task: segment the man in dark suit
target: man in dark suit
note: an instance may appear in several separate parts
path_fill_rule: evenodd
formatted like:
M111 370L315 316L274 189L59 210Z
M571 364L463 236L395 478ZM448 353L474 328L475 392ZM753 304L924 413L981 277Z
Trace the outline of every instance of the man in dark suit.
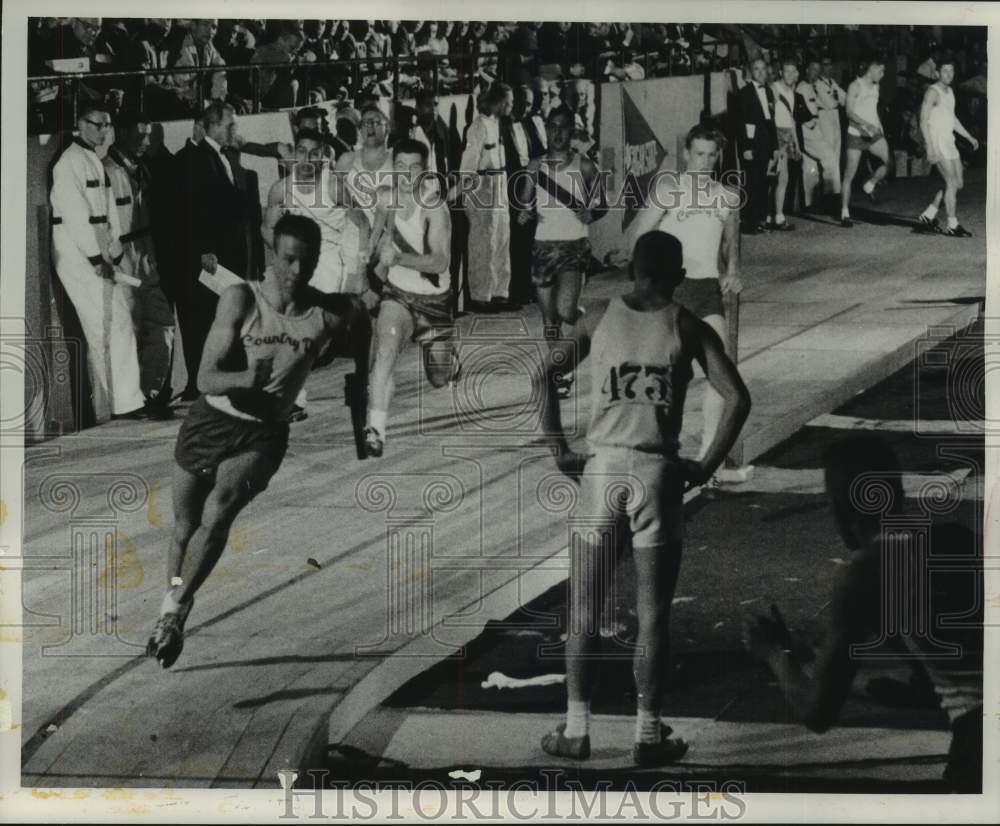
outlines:
M767 71L765 62L758 57L750 65L751 80L738 93L738 104L741 126L739 133L739 141L742 147L741 158L746 177L747 198L742 213L742 232L752 234L766 230L766 221L773 205L768 169L778 148L775 120L775 102L773 93L767 82Z
M220 266L243 278L254 278L251 209L244 189L247 185L245 171L238 165L238 156L224 151L236 141L235 109L227 104L213 103L206 108L199 121L205 135L199 142L190 144L177 154L178 187L176 204L178 261L177 307L189 383L182 397L187 401L197 398L197 375L205 340L214 318L218 298L214 292L199 282L201 270L214 274Z

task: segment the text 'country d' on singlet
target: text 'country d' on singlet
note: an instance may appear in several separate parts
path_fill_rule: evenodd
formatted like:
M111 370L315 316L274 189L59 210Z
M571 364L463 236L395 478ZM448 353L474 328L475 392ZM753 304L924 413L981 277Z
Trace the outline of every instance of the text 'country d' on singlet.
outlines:
M591 354L592 394L592 414L587 440L592 447L623 447L675 457L680 445L680 434L686 391L692 376L691 365L684 360L678 325L679 305L673 304L659 310L643 312L630 309L619 296L612 299L593 336Z
M206 400L216 408L239 418L267 421L284 421L290 412L297 396L305 384L313 363L332 335L320 307L313 306L300 315L287 315L280 312L264 297L260 282L246 282L253 293L254 306L241 328L240 343L245 351L248 365L259 359L274 359L270 381L259 390L236 390L224 395L207 395Z

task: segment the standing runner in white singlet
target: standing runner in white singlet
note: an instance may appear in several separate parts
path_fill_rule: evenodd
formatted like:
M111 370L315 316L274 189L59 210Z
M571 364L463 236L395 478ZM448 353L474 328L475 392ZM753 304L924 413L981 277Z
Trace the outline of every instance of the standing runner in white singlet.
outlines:
M589 716L593 659L600 653L599 616L610 584L606 574L614 568L616 553L631 543L636 570L638 631L634 668L637 690L637 715L632 758L640 765L659 765L681 759L688 747L683 740L670 737L671 729L660 721L669 649L669 615L680 564L683 535L683 492L709 478L731 449L751 407L748 393L714 330L671 300L675 288L684 277L681 242L656 230L639 237L630 269L635 282L633 292L612 299L602 317L584 316L569 338L547 354L545 374L537 377L535 390L543 401L543 430L551 439L559 469L582 485L574 515L587 525L570 538L570 599L566 646L568 704L566 722L542 739L542 748L549 754L583 760L590 755ZM678 457L685 393L692 374L692 361L697 361L724 402L723 415L710 448L699 462ZM566 367L572 369L590 354L593 409L587 436L590 458L571 451L563 431L555 375Z
M273 229L283 214L296 214L308 216L319 225L321 232L320 257L309 285L323 293L343 293L358 294L369 309L377 305L378 296L369 289L367 281L367 261L370 226L364 215L346 199L346 205L338 202L338 197L344 198L343 191L333 185L333 178L328 165L330 150L325 146L322 134L310 128L302 128L296 134L294 162L288 174L273 184L268 195L268 205L262 226L264 242L273 249ZM307 418L307 389L303 387L290 414L290 422L298 422Z
M881 163L872 176L863 186L863 190L870 200L875 201L874 189L888 172L888 145L878 113L879 85L885 73L884 58L875 58L870 61L865 72L850 84L847 95L846 110L848 120L846 160L841 190L841 227L848 228L853 226L849 208L852 184L863 153L868 152Z
M722 292L740 293L743 287L739 274L739 195L710 177L725 143L723 136L716 131L697 125L686 135L684 155L685 172L679 175L666 173L659 175L650 195L650 203L635 219L628 232L633 240L652 229L657 228L678 238L683 247L685 278L675 291L673 300L707 323L723 341L728 355L730 348L722 298ZM709 383L705 389L702 411L703 429L698 459L703 459L714 439L722 413L723 401ZM725 267L725 275L720 275L720 258Z
M392 152L387 143L389 132L389 119L377 105L368 105L361 113L360 137L362 142L361 149L343 154L337 162L335 187L345 187L353 200L353 204L363 212L373 229L369 241L369 259L379 240L381 229L376 223L376 214L380 199L391 189L393 166Z
M956 213L957 193L964 185L962 161L955 143L955 132L967 139L976 151L980 144L965 128L955 115L955 100L952 84L956 73L953 58L947 57L942 59L938 67L938 81L926 90L920 114L920 123L927 150L927 159L936 166L944 181L944 189L937 192L932 202L917 219L923 227L932 231L938 231L936 217L943 198L948 223L942 233L951 237L971 237L971 233L959 224Z
M176 464L173 481L174 534L168 560L168 586L154 632L147 643L147 655L157 658L165 669L179 657L184 643L184 625L193 605L195 595L224 552L231 525L241 510L266 487L281 465L288 446L288 415L317 358L347 349L355 359L355 391L360 399L365 393L371 330L369 315L357 297L325 296L307 285L320 254L320 228L308 217L287 215L275 225L275 259L262 280L228 287L221 295L213 324L207 338L197 378L201 396L193 405L179 431L174 453ZM352 404L351 413L356 435L360 431L364 405Z
M551 347L561 335L571 329L583 311L579 304L591 251L588 225L605 214L604 197L596 164L571 147L574 125L573 113L563 106L551 110L546 120L547 151L544 156L531 160L521 179L519 202L535 208L520 210L518 220L524 224L537 220L532 253L532 279L536 289L546 339ZM560 396L568 397L572 374L561 377Z

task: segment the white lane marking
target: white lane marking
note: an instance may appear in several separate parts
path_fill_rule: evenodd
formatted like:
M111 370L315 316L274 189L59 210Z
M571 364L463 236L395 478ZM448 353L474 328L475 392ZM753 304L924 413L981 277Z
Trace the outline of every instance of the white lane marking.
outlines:
M756 466L753 477L746 482L724 486L724 491L736 493L768 493L823 494L825 490L823 469L792 469ZM963 499L979 499L982 495L974 481L968 479L970 469L963 468L944 473L904 473L903 482L904 494L909 498L918 498L930 494L936 497L942 489L948 492L949 497L959 497Z
M527 678L512 678L500 672L495 671L490 674L487 679L480 684L483 689L494 688L502 689L507 688L521 688L535 686L542 686L565 683L565 674L548 674Z
M966 420L956 422L952 420L893 419L872 419L830 414L822 414L809 422L808 426L847 430L868 430L907 433L918 433L922 435L949 435L978 433L984 431L984 421Z

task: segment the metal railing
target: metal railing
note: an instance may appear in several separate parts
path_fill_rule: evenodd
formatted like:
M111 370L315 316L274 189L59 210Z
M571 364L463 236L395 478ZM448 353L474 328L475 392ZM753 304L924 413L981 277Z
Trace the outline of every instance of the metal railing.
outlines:
M230 89L235 86L249 93L249 97L232 93L229 98L240 98L248 114L287 108L307 102L312 91L322 85L320 77L332 78L337 86L344 86L352 99L370 85L389 84L393 99L400 99L404 90L430 88L439 93L470 93L476 89L482 68L498 80L505 81L508 68L514 64L508 52L450 55L372 56L312 63L283 63L177 67L105 72L101 71L52 74L28 77L29 86L58 85L57 99L62 99L63 111L70 115L70 124L75 124L81 84L96 86L95 93L118 88L108 84L119 79L123 82L121 108L136 109L161 121L194 116L204 101L210 100L212 76L224 72ZM669 76L680 72L668 43L665 47L645 51L621 49L595 55L584 68L584 77L598 83L605 79L604 70L609 57L615 57L623 67L626 53L630 51L641 59L646 77ZM186 87L195 79L196 93L189 114L159 117L157 111L146 109L148 90L168 78L184 78ZM266 108L262 102L261 74L266 72L285 79L299 81L293 105ZM730 68L741 47L738 42L720 40L695 50L689 47L689 73L700 73L704 67L696 65L694 52L713 53L712 68ZM242 73L250 79L245 85L231 81ZM728 56L720 58L719 51L728 48ZM536 58L524 66L537 65L540 61ZM664 66L667 72L655 71Z

